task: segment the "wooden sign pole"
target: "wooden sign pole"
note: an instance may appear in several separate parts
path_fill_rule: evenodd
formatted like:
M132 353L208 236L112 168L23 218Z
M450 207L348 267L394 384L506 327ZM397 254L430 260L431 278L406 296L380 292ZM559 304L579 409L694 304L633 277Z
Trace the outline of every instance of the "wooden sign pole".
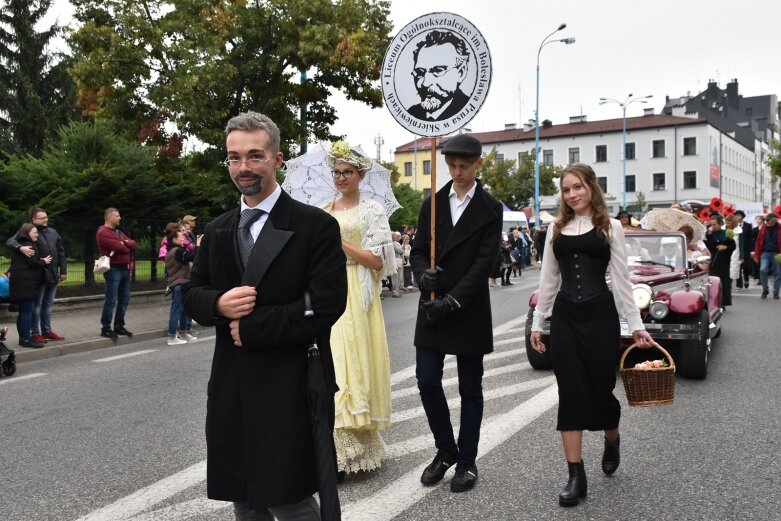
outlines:
M437 137L430 138L431 150L431 172L430 219L430 269L436 269L436 200L437 184L436 179L437 163L436 159ZM431 291L430 300L435 300L435 292Z

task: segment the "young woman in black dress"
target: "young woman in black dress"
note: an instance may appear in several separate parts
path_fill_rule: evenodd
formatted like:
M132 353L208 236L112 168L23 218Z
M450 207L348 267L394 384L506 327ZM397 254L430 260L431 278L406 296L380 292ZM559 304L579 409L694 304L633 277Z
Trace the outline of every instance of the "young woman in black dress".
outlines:
M610 476L619 466L619 434L620 404L613 394L620 337L619 317L623 317L640 347L649 347L653 340L645 330L639 311L634 304L627 266L624 233L621 223L610 217L593 169L583 163L575 163L565 167L560 179L562 203L557 219L548 230L542 264L539 296L532 327L531 346L540 353L547 349L541 341L542 322L546 317L551 316L550 331L551 357L559 391L559 403L557 428L560 432L569 471L569 481L559 496L560 506L574 506L587 495L587 482L582 457L582 430L604 431L605 448L602 460L602 471ZM607 286L604 276L609 265L612 291Z

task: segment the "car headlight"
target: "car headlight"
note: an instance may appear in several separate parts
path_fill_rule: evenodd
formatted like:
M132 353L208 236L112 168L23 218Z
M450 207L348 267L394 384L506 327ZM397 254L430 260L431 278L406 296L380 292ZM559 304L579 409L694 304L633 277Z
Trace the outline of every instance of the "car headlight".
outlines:
M651 317L657 320L660 320L666 317L669 311L669 308L666 302L658 300L651 303L649 307L649 313Z
M637 308L642 310L648 307L652 300L653 296L653 292L650 286L646 284L637 284L633 286L633 292L634 302Z

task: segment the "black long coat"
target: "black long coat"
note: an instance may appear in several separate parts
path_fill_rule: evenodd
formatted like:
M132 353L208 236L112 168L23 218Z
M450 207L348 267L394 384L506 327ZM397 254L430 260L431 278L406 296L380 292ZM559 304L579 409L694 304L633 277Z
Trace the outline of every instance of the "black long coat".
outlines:
M502 205L484 191L479 180L473 197L454 228L452 221L448 197L452 184L452 180L436 193L436 264L444 270L439 274L440 288L439 295L450 294L460 303L461 308L433 323L427 320L424 312L419 308L415 334L415 347L434 350L445 354L466 355L478 355L493 352L493 330L488 280L497 258L497 244L501 237L502 217ZM415 278L418 281L429 266L430 236L430 210L431 198L424 201L419 214L417 233L411 250L410 259ZM421 299L429 300L429 293L421 293Z
M208 497L216 500L247 501L252 509L292 504L312 495L317 489L311 423L307 399L307 346L317 338L326 371L327 383L336 391L329 340L330 329L345 310L347 291L345 262L337 221L320 209L299 203L282 192L261 231L245 270L241 266L237 240L239 209L229 211L207 225L190 277L183 290L185 310L199 323L206 326L215 325L217 336L208 391L206 424ZM239 326L243 347L233 345L227 319L213 316L217 297L231 288L244 285L256 286L257 296L254 312L240 320ZM305 318L304 291L310 292L314 317Z
M32 257L28 257L16 249L11 251L11 259L9 284L10 286L10 302L15 303L24 300L28 300L37 299L41 285L45 282L45 271L46 263L39 257L38 250L30 239L17 237L20 246L33 246L35 249L35 253Z

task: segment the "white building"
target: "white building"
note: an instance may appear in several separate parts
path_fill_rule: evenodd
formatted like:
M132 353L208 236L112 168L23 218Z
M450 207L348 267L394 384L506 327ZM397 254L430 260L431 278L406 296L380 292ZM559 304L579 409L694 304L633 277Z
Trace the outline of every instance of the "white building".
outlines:
M564 166L573 162L587 163L594 168L613 215L617 212L625 199L627 205L632 206L642 191L647 208L666 207L684 200L709 200L716 196L739 209L743 203L760 202L771 207L770 175L764 162L768 154L767 144L756 140L753 150L747 148L703 119L653 114L650 108L644 116L626 118L626 152L622 154L623 142L622 118L588 122L585 116L572 117L569 124L553 125L546 121L540 127L540 159L542 164ZM521 130L507 124L505 130L472 134L484 144L484 154L496 146L498 159L518 159L534 150L535 135L532 121ZM442 155L437 153L438 188L450 180ZM541 209L554 209L558 204L558 197L541 197ZM403 145L398 151L406 151L410 145ZM626 180L624 180L624 158L626 158Z

